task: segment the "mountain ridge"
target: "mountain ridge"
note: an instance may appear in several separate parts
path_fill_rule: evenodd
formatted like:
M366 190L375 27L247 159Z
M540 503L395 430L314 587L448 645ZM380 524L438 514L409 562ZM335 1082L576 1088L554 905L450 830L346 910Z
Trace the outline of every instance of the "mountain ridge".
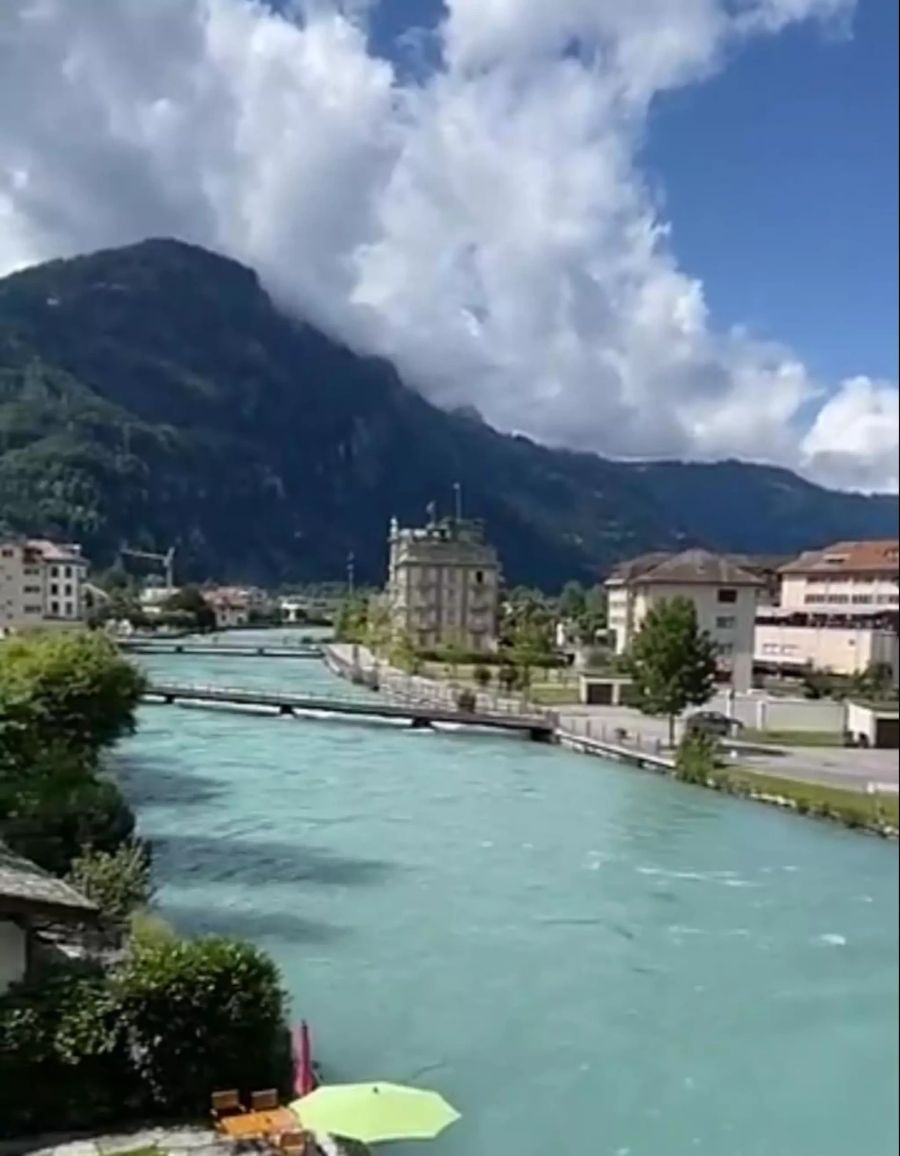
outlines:
M156 239L32 267L0 280L0 530L75 537L100 566L112 562L121 543L159 549L177 540L186 575L272 582L340 578L352 550L362 580L381 581L388 519L419 521L431 499L451 505L453 482L461 482L468 514L486 519L511 580L556 587L570 577L591 580L622 558L650 549L698 545L739 552L788 553L844 537L897 536L897 498L830 492L777 467L740 463L620 462L545 445L494 430L473 411L443 412L406 385L389 362L362 354L276 308L253 269L181 240Z

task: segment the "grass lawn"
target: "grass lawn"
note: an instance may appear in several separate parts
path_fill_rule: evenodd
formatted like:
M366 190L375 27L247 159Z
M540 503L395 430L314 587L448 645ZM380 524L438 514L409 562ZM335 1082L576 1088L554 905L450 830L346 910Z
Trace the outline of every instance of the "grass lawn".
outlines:
M887 824L898 828L898 796L893 794L868 795L864 793L813 783L769 775L742 768L729 768L716 771L716 778L738 789L759 792L794 800L801 812L828 814L853 826Z
M148 1145L127 1149L117 1150L103 1154L105 1156L160 1156L159 1148L155 1145Z
M843 747L843 736L841 732L828 732L793 730L758 730L751 728L743 728L735 737L739 740L788 746L809 747Z

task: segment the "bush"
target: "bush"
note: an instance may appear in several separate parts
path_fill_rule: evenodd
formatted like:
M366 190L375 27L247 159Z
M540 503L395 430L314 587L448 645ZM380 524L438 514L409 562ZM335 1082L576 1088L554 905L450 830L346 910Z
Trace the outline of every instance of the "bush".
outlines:
M199 1114L207 1108L211 1089L217 1088L277 1087L288 1091L291 1073L291 1051L277 969L270 959L251 945L224 939L210 938L193 941L180 940L137 946L112 980L117 1006L127 1031L134 1070L156 1110L177 1114Z
M473 669L473 678L479 688L484 689L491 684L492 674L490 667L480 661Z
M693 731L686 733L679 744L676 757L676 777L685 782L706 786L715 777L718 745L715 739L707 733Z
M49 751L31 770L25 790L21 790L5 804L0 798L0 835L12 849L54 874L63 875L69 871L74 860L87 848L110 853L131 839L135 828L135 817L116 784L110 780L73 767L62 757L55 766L49 766Z
M114 644L100 632L76 631L28 635L5 644L0 655L0 700L14 704L17 717L33 733L37 750L56 743L75 749L94 752L111 745L135 728L135 713L146 682L142 673L119 654Z
M251 946L223 939L169 941L137 946L125 963L108 977L81 965L68 964L40 977L39 985L18 987L0 997L0 1137L45 1130L86 1129L151 1114L190 1117L205 1114L213 1088L236 1087L245 1092L259 1086L290 1090L290 1039L283 1018L283 1000L274 963Z
M123 930L134 910L146 907L152 898L153 888L150 871L150 856L146 845L134 842L123 845L113 851L86 851L72 862L71 883L98 906L106 922L114 930Z
M456 697L456 706L458 711L462 713L474 714L477 709L477 697L475 692L468 687L459 691Z
M497 678L499 684L503 690L507 693L511 692L516 687L518 679L518 672L515 666L507 664L501 667L498 673Z
M67 964L42 975L34 987L21 986L0 998L0 1137L38 1131L71 1129L97 1125L124 1118L131 1111L140 1110L140 1089L129 1069L126 1042L108 984L102 976L79 965Z

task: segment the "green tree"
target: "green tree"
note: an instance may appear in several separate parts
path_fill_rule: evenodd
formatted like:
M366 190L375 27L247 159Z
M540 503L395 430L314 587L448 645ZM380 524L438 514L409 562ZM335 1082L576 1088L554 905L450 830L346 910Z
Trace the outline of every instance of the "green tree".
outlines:
M163 610L170 613L179 613L191 616L193 628L199 631L207 631L215 629L216 623L215 611L206 600L198 587L188 585L177 591L164 603Z
M510 693L516 687L518 679L518 672L516 667L506 662L499 670L497 674L497 680L500 686L506 693Z
M698 705L708 701L716 684L717 652L715 645L707 633L699 629L694 603L686 598L676 597L658 603L650 608L633 640L627 659L627 669L635 685L639 708L646 714L663 714L668 717L670 747L674 742L675 717L690 705Z
M0 837L11 848L54 874L63 875L85 848L111 852L129 842L135 829L134 815L115 783L101 774L88 754L59 744L43 749L27 761L5 760L0 768Z
M603 586L596 585L585 593L584 611L578 620L580 639L585 644L590 644L594 642L598 634L606 629L608 621L607 608L607 595Z
M335 636L338 641L349 643L362 643L364 640L367 622L367 606L365 602L359 599L346 599L341 604L338 610L335 621Z
M492 675L490 667L484 663L479 663L474 666L473 673L473 678L477 686L482 690L486 689L491 683Z
M100 632L39 633L12 640L0 647L0 700L12 714L20 731L30 731L45 748L60 745L96 752L134 730L137 706L145 686L145 678L136 667L121 656L114 644Z
M562 618L573 621L579 621L583 616L586 610L586 598L584 589L578 581L569 581L563 588L558 600L558 610Z

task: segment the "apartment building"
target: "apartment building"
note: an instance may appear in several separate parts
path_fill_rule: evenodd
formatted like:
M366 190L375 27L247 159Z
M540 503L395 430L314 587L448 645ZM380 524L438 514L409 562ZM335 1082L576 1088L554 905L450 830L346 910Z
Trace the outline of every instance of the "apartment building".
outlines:
M717 645L721 679L739 692L749 690L752 680L755 617L758 603L765 595L766 583L758 574L739 565L729 557L695 549L677 553L650 553L616 567L606 581L609 628L617 655L626 652L644 617L653 606L676 597L688 598L695 605L699 627L706 630Z
M900 607L898 540L893 540L839 542L820 550L808 551L780 568L781 586L780 604L783 609L795 611L869 615L880 612L897 612Z
M76 624L84 618L84 588L87 564L78 545L56 543L42 539L10 539L0 541L0 633L14 632L29 628Z
M873 665L890 666L896 684L900 662L898 651L898 541L839 542L820 550L806 552L780 568L781 587L779 606L757 610L755 661L760 669L790 672L810 666L846 675L861 673Z
M416 647L424 649L444 645L456 645L471 651L488 651L496 645L497 636L500 565L496 550L485 539L482 527L478 523L459 520L433 521L424 528L401 529L395 519L391 523L389 535L389 573L385 599L392 631L406 635Z

